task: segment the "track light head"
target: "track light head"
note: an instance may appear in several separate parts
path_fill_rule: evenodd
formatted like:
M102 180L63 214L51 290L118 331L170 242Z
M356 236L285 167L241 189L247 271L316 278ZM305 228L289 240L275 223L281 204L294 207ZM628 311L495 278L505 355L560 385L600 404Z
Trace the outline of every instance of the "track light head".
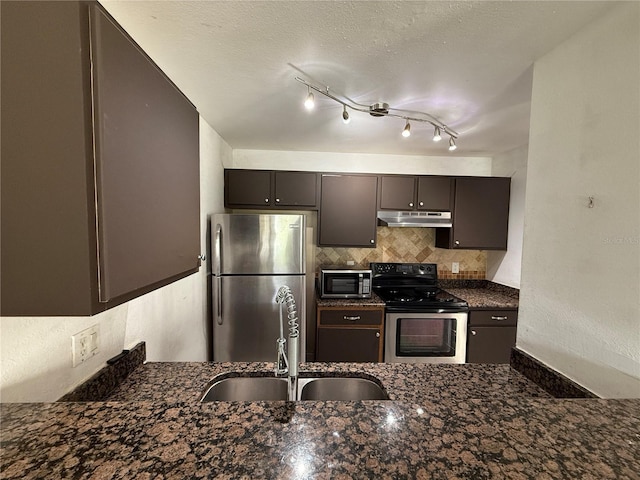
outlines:
M411 135L411 127L410 122L417 123L419 127L423 125L434 128L433 142L439 142L442 138L442 134L450 135L449 146L449 150L452 151L456 149L455 141L459 135L456 131L445 125L436 117L426 112L399 109L390 107L386 102L379 102L368 105L358 103L346 97L330 91L328 86L323 87L312 83L299 77L295 77L295 80L308 87L308 94L304 103L307 110L311 111L314 107L315 103L313 90L323 96L338 103L343 106L342 119L345 124L350 123L350 114L348 110L364 113L368 113L374 117L390 117L404 119L406 123L402 132L402 136L406 138Z
M304 103L305 108L308 110L312 110L313 109L315 104L314 97L313 93L312 93L309 88L308 94Z
M437 125L434 130L434 134L433 139L434 142L438 142L442 139L441 134L440 128Z
M342 115L343 123L346 124L350 123L350 117L346 107L346 105L343 106L343 111Z
M410 136L411 134L410 129L411 127L409 122L407 119L406 124L402 132L402 136L405 137L405 138Z

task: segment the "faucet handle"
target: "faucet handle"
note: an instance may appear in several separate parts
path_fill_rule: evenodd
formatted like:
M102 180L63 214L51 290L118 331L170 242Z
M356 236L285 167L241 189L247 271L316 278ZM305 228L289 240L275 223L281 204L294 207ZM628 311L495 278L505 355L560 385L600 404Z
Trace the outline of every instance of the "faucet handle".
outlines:
M287 357L285 351L285 346L286 340L281 337L276 340L277 348L277 358L275 366L275 375L278 376L287 374L289 370Z

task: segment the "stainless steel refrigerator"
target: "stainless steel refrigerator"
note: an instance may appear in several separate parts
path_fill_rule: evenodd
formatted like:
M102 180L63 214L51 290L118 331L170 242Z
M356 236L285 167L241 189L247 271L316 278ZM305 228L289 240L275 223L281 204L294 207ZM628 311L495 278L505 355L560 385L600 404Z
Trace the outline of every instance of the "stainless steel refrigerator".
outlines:
M305 216L282 214L218 214L211 217L212 244L212 311L213 361L267 361L272 362L276 360L276 341L280 334L279 304L274 303L277 291L283 285L289 286L295 298L300 328L301 359L305 359L305 340L306 336L305 315L306 310L305 285ZM283 316L285 338L288 333L286 311Z

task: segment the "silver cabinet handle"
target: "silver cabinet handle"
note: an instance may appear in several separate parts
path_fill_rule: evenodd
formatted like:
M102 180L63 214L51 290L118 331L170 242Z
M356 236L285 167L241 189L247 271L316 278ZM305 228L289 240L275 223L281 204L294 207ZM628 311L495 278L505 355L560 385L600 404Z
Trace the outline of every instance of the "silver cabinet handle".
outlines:
M355 321L359 320L362 318L359 316L345 316L347 315L343 316L344 320Z
M508 319L508 317L506 316L491 316L492 321L493 320L500 321L504 321Z
M276 198L275 201L276 203L280 203L280 199L278 198Z
M376 337L379 338L380 336L380 332L376 332Z
M460 241L457 240L453 243L455 243L455 245L460 245Z
M375 242L374 238L373 240L372 238L370 241L371 244L374 244Z
M408 205L410 206L408 207L413 207L414 205L413 201L412 203L411 201Z
M419 206L424 206L424 202L420 201L419 204Z
M205 261L206 259L206 255L204 254L199 254L197 258L201 261Z
M471 332L472 336L478 335L477 334L477 332L473 330L471 330Z

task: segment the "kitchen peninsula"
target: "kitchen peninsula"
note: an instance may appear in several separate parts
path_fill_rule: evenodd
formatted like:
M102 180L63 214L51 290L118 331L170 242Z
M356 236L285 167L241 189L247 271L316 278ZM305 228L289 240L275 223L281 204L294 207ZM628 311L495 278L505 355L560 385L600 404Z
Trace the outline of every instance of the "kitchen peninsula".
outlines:
M508 365L301 364L302 376L367 374L379 378L391 401L329 402L198 402L215 375L232 372L261 372L270 376L273 364L207 363L148 363L139 366L102 401L40 404L2 404L2 478L166 478L275 479L428 478L441 479L524 478L639 479L640 462L640 400L555 399Z

